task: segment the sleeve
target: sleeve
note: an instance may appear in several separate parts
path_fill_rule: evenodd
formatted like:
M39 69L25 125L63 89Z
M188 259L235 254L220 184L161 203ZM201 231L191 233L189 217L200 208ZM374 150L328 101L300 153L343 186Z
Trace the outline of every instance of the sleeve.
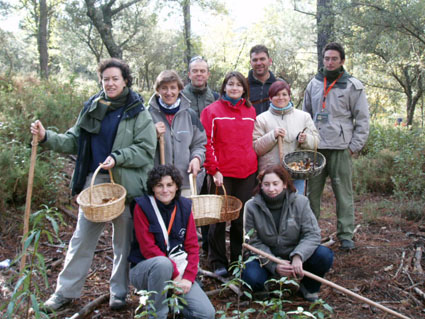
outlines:
M307 112L313 120L314 116L312 107L311 92L310 92L312 84L311 80L309 84L308 84L306 89L304 93L303 106L303 111Z
M320 229L317 220L312 211L310 207L308 199L304 197L305 200L301 203L296 203L296 209L301 210L297 214L300 218L301 227L300 228L300 240L298 244L290 254L289 257L291 258L295 255L299 255L304 263L308 259L309 259L319 245L321 240ZM302 201L301 197L297 197L296 201Z
M191 160L197 156L200 160L201 167L205 160L205 146L207 142L207 139L204 127L203 127L201 122L197 117L193 118L192 116L192 120L196 122L191 124L193 124L193 134L192 141L190 147L190 158Z
M355 89L355 86L353 86L354 92L350 96L350 104L354 120L354 126L352 138L349 145L349 149L353 152L357 152L361 150L365 144L367 140L369 133L369 117L370 117L368 104L364 90L363 86L361 86L361 89Z
M274 129L267 132L267 125L263 119L265 118L260 115L256 120L254 125L253 138L253 146L257 156L262 156L271 150L276 144L277 140L274 135Z
M126 147L113 151L111 155L114 157L117 166L129 168L137 168L152 164L155 154L157 142L156 130L151 116L148 111L144 110L138 114L133 130L133 143Z
M251 199L245 205L243 218L244 220L244 233L247 234L253 229L253 233L250 235L248 243L252 246L265 252L273 256L274 256L269 246L265 245L258 236L258 231L254 216L256 212L257 207L253 204ZM259 257L261 264L269 271L273 274L276 274L276 268L277 264L271 261L266 258Z
M211 113L211 107L208 107L202 111L201 116L201 121L205 129L206 136L207 140L206 146L205 161L204 166L209 174L213 176L219 170L218 165L217 159L214 154L214 144L212 140L212 127L213 117Z
M183 275L183 278L188 280L193 283L195 281L198 270L199 258L199 248L195 222L194 221L193 215L191 212L188 222L186 233L186 237L184 243L184 248L188 256L188 264Z
M320 137L317 129L310 115L305 113L305 127L307 127L306 134L306 140L305 142L301 144L301 148L306 149L314 150L319 144L320 140Z

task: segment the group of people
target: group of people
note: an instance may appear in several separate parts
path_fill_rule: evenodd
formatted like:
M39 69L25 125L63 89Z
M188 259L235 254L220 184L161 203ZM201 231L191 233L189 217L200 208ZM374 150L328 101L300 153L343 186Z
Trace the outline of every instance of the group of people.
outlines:
M368 136L368 107L362 83L344 71L345 52L339 43L329 43L324 50L324 66L309 84L305 93L303 111L295 109L291 101L291 89L288 83L275 77L269 68L273 62L265 45L255 45L250 52L251 69L247 78L237 71L227 72L218 94L208 87L209 69L207 61L198 55L190 61L188 75L190 83L185 86L176 71L168 70L159 73L154 86L155 92L145 109L141 95L131 90L132 79L128 65L123 61L112 58L99 63L98 74L102 89L85 103L75 125L62 135L46 129L39 120L31 124L31 131L44 146L59 152L78 154L72 181L72 193L77 194L89 185L96 167L102 165L101 173L96 176L95 184L109 182L107 170L111 170L114 180L126 188L127 195L124 213L112 220L114 261L110 282L110 309L117 310L125 307L129 280L136 289L157 292L151 296L158 318L166 318L168 311L163 291L167 281L172 280L187 302L183 311L185 318L214 318L214 308L196 281L199 259L198 238L190 202L189 173L196 177L202 194L220 192L223 185L228 194L239 198L245 206L239 217L230 223L230 261L226 251L226 223L213 224L202 228L203 250L208 254L208 264L217 275L227 276L229 267L241 255L244 231L251 233L250 244L268 253L286 260L285 264L276 264L259 259L248 263L242 277L255 290L262 290L267 279L273 276L303 277L303 268L322 277L330 269L333 259L333 251L320 245L320 229L317 222L320 212L320 200L326 178L330 176L337 203L337 234L343 249L354 249L353 235L354 215L351 179L351 155L361 149ZM44 304L46 309L55 311L75 298L79 297L92 261L97 241L105 224L88 221L80 208L76 228L69 245L63 269L57 279L56 291ZM298 150L316 148L326 156L327 165L321 174L309 180L305 198L305 180L293 180L281 164L282 160L277 144L282 139L284 154ZM320 283L306 277L301 280L299 293L307 300L317 300ZM164 155L160 151L160 141L164 141Z

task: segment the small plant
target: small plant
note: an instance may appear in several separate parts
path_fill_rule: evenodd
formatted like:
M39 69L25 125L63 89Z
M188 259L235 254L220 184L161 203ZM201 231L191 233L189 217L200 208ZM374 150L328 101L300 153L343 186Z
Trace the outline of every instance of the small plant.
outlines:
M157 317L156 310L154 306L154 300L150 298L151 296L152 295L158 293L154 291L152 291L141 290L136 293L140 296L139 299L139 305L136 310L136 314L133 318L142 318Z
M30 216L30 222L31 228L24 238L24 247L22 253L14 260L13 264L17 264L24 254L26 254L28 262L15 278L18 277L14 290L7 306L6 314L6 318L12 318L15 313L19 312L23 314L22 318L28 318L31 306L34 318L50 318L40 309L38 299L40 292L37 279L41 278L45 286L48 287L48 282L45 262L42 254L38 252L39 245L41 239L46 237L51 244L55 238L61 242L59 235L59 225L64 223L62 216L56 208L50 208L44 204L42 209L36 212ZM53 233L46 229L46 222L50 223Z
M331 314L333 314L333 308L329 305L324 301L324 300L320 299L310 305L309 309L316 318L320 319L331 318Z
M166 303L169 307L173 316L172 318L176 318L176 317L187 303L183 296L183 290L179 287L176 285L174 281L171 280L166 282L166 285L162 294L164 294L168 297L162 303Z

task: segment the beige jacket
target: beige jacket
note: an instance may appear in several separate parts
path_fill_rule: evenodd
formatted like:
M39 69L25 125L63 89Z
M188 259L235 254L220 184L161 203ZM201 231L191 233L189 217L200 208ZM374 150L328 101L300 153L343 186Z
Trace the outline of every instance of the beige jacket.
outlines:
M319 134L309 113L293 108L285 114L278 114L277 111L271 109L257 116L254 128L253 137L253 141L254 149L258 156L259 171L263 170L267 165L280 163L278 145L277 140L274 135L274 129L280 127L285 129L287 133L284 139L283 148L284 156L288 153L303 149L314 149L316 143L319 144ZM297 141L298 134L303 131L304 127L307 135L306 141L300 145Z

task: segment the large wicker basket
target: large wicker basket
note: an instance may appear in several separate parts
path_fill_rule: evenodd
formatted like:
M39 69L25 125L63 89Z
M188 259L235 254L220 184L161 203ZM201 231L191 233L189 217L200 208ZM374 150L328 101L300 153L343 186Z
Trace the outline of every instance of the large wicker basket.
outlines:
M83 211L86 218L91 221L96 222L104 222L112 220L122 214L125 208L126 189L122 186L114 183L111 171L109 169L109 172L111 183L106 183L94 185L94 180L101 168L101 166L99 166L94 173L92 178L90 187L87 188L81 192L77 198L77 202Z
M290 174L293 179L308 179L312 177L316 176L321 173L324 168L326 164L326 160L324 155L319 152L315 151L309 151L297 151L290 153L286 154L283 159L283 165ZM306 162L308 159L312 163L309 169L303 170L293 170L289 165L290 163L302 161Z
M220 214L223 202L223 197L218 195L197 195L196 184L196 178L190 173L189 177L191 192L192 195L190 197L192 201L192 210L196 226L202 226L217 223L220 218Z
M240 211L243 205L241 201L236 197L228 195L224 186L223 184L222 186L224 194L223 199L223 204L221 210L220 218L219 222L225 222L234 220L238 218L240 213Z

